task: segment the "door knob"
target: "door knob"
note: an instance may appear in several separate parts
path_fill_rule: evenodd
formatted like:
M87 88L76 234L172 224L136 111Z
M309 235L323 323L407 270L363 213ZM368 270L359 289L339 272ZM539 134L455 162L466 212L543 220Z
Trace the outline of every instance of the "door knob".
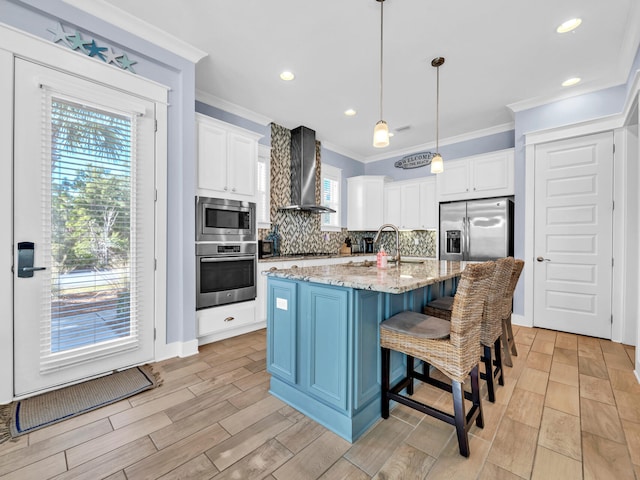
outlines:
M549 262L552 260L548 259L547 259L541 256L539 256L535 259L539 262Z

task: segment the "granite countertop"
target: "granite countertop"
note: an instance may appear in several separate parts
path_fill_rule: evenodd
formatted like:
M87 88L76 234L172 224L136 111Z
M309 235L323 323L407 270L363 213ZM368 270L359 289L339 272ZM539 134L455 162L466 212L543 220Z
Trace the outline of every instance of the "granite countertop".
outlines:
M469 262L459 262L432 260L401 262L399 266L389 263L388 269L377 269L375 262L352 262L341 264L285 269L281 269L265 272L269 276L316 283L397 294L409 291L459 276Z
M375 253L367 253L337 254L325 253L327 254L317 253L319 254L307 255L302 254L290 255L282 255L270 257L262 258L258 259L258 262L262 263L301 260L327 259L336 258L356 257L369 256L375 255Z

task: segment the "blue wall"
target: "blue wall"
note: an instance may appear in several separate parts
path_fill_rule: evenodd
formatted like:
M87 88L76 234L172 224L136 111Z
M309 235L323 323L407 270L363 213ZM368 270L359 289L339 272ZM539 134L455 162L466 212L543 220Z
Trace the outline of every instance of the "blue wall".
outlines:
M351 159L351 158L322 147L321 154L321 163L333 166L342 169L342 182L341 189L342 195L341 202L341 220L342 226L346 228L347 222L347 214L348 210L347 203L347 178L355 176L365 175L365 165L361 162Z
M640 69L640 48L639 48L625 84L562 100L515 113L515 257L524 258L525 220L525 209L524 198L526 181L525 176L525 134L540 130L573 124L621 113L625 105L636 71ZM522 315L524 311L524 281L520 281L514 299L514 313Z
M515 147L514 146L514 131L510 130L503 132L473 139L453 144L441 146L440 152L443 157L446 169L446 161ZM402 169L394 167L395 161L400 160L403 156L389 157L391 158L365 164L365 169L366 175L386 175L391 177L397 181L423 177L431 175L429 167L422 167L414 169Z
M132 33L116 27L58 0L0 0L0 20L4 23L50 41L52 36L46 29L56 27L56 22L60 21L66 31L78 30L86 39L94 39L102 46L111 46L117 51L126 52L130 59L139 62L133 66L137 74L169 87L168 130L168 174L167 293L167 342L195 340L195 252L194 241L195 223L193 209L193 199L195 195L195 65L184 59L136 36Z
M270 124L262 125L216 107L208 105L199 101L195 101L195 108L196 112L200 113L236 126L264 135L259 141L260 144L270 146L271 142L271 128Z

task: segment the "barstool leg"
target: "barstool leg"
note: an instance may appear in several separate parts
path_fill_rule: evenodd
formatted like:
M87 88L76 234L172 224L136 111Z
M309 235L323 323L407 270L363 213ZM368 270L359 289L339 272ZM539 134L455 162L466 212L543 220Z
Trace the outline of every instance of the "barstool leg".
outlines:
M382 365L381 380L381 414L382 418L387 419L389 416L389 405L390 401L388 395L389 387L390 365L390 350L386 348L381 347L381 361Z
M503 363L509 367L513 367L513 363L509 346L508 337L507 327L505 318L502 321L502 328L501 341L503 349L504 356Z
M484 350L484 354L482 360L484 364L485 368L485 379L487 383L489 401L495 402L494 379L493 374L492 355L491 346L483 346Z
M414 391L414 379L413 375L414 371L414 357L410 356L411 355L406 355L406 360L407 364L406 369L406 376L408 380L408 384L406 390L408 395L413 395Z
M476 425L480 428L484 428L484 423L482 407L480 395L479 376L479 367L477 364L470 373L471 380L472 396L472 404L478 408L478 415L476 418Z
M494 346L495 354L495 364L497 369L498 375L498 381L499 385L504 386L504 378L502 360L501 354L502 352L501 343L501 339L502 338L498 337L495 342Z
M510 316L506 319L505 319L507 326L508 344L511 350L511 354L514 356L518 355L514 337L512 327L511 316Z
M452 381L452 389L454 405L454 418L459 447L460 454L468 458L470 454L468 436L465 426L466 422L466 418L464 402L464 396L462 383L458 381Z

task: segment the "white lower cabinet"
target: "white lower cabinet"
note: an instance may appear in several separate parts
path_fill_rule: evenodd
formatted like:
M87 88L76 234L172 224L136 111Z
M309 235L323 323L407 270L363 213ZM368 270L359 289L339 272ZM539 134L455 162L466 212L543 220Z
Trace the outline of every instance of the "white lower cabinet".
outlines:
M209 343L245 333L265 327L264 322L260 322L256 316L256 311L257 301L249 301L245 302L237 303L204 309L196 311L197 327L197 333L199 344Z

